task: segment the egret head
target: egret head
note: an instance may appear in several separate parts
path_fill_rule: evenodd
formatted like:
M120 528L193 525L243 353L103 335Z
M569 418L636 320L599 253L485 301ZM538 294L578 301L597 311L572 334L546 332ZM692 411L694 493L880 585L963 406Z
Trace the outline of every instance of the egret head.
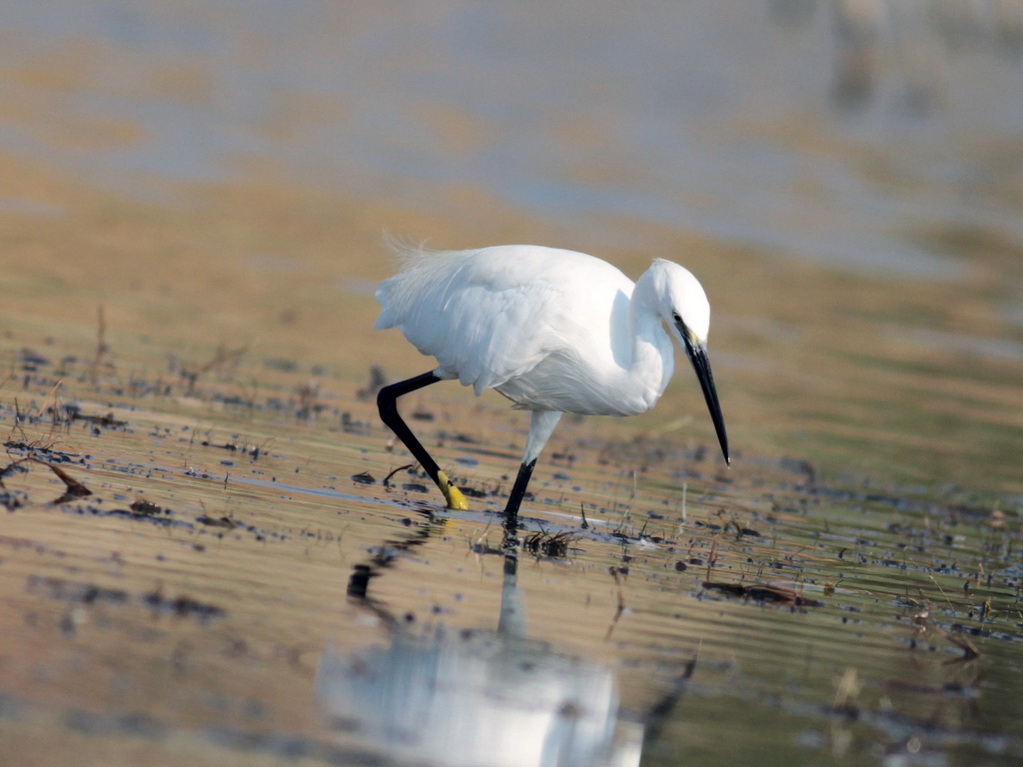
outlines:
M659 311L673 333L683 346L697 376L713 421L725 461L730 463L726 431L708 357L706 344L709 330L710 308L705 292L697 279L686 269L672 262L657 259L651 269L655 274L655 288L661 302Z
M705 344L708 336L710 317L710 306L704 290L695 276L682 266L659 258L653 266L659 273L657 280L661 302L660 311L666 322L682 336L681 341L688 336L694 344Z

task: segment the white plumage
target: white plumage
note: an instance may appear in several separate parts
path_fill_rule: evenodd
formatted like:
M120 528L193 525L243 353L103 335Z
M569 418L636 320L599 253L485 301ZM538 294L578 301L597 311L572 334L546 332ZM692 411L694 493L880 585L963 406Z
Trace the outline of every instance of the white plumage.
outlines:
M535 411L523 466L532 465L562 413L625 416L649 411L661 396L674 370L673 334L689 355L702 386L727 460L727 440L705 351L711 310L701 285L691 273L673 262L657 259L635 284L613 265L583 253L536 246L512 245L442 253L413 248L402 253L403 270L380 285L375 295L383 307L375 328L398 328L420 352L438 361L431 378L423 377L399 384L380 399L382 416L394 429L394 419L401 423L403 441L410 434L392 405L398 396L438 380L457 379L478 394L492 387L522 408ZM450 491L435 477L445 494L451 503Z
M404 271L380 284L376 296L384 308L375 325L379 329L397 327L420 352L437 359L436 375L442 379L455 378L479 393L493 387L522 408L605 415L634 415L651 409L664 390L674 370L672 343L662 323L671 321L673 303L692 318L688 326L700 329L705 339L710 310L703 289L687 270L668 261L658 260L640 281L640 295L632 302L636 285L614 266L586 254L544 247L515 245L454 252L415 251L405 254ZM673 289L675 295L658 296L655 291Z

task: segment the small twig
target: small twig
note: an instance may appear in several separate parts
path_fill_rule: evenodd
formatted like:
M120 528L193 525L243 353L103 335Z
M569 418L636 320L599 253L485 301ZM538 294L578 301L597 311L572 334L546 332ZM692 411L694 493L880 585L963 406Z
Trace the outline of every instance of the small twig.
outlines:
M237 359L248 351L248 345L231 350L219 346L212 359L197 369L197 374L201 375L216 367Z
M226 349L221 346L216 351L213 357L207 362L199 366L193 371L188 371L182 370L182 376L187 380L188 384L186 395L191 397L195 392L195 388L199 377L213 369L232 361L236 360L248 351L248 346L243 346L232 350Z
M405 464L407 465L400 466L389 473L382 481L382 485L385 487L389 487L389 480L397 473L401 471L411 469L415 464Z
M710 582L712 569L717 560L717 541L712 541L711 551L708 557L707 566L707 575L706 580Z
M0 469L0 488L6 488L3 482L3 478L13 471L16 467L27 460L27 458L21 458L13 461L2 469Z
M962 658L951 662L953 662L973 660L981 656L980 651L967 639L963 637L957 637L937 626L930 625L929 629L945 639L949 642L962 650L964 654Z
M22 441L27 443L29 440L22 424L24 417L21 412L17 397L14 397L14 403L15 415L11 430L12 435L16 430L21 436Z
M109 349L105 339L106 330L105 315L103 305L99 305L98 309L97 344L90 377L93 385L97 383L100 365Z
M75 497L81 497L91 495L92 491L83 484L69 475L62 469L55 465L34 456L28 456L25 460L32 461L43 465L49 468L65 485L67 489L67 495Z
M938 626L929 624L929 610L925 609L912 617L914 635L911 646L915 647L916 637L920 636L929 630L957 647L963 651L963 657L949 662L955 663L973 660L981 656L980 651L967 638L955 636Z
M605 641L609 640L619 620L625 609L625 602L618 570L612 567L611 572L614 579L617 591L617 604L615 613L608 627L607 633L605 636Z
M954 609L954 606L937 581L933 576L934 575L929 575L929 580L933 583L945 599L947 604L950 608Z
M61 386L63 381L60 378L54 385L42 402L37 413L37 418L42 418L46 408L47 403L52 399L53 401L54 420L56 420L57 406L57 400L56 393Z

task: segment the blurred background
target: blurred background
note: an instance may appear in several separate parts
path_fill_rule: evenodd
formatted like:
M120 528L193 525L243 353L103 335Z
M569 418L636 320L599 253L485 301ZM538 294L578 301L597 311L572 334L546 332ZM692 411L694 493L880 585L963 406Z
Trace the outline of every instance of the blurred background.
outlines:
M698 273L714 306L710 349L737 450L795 455L834 468L1019 491L1019 387L1023 380L1023 3L1018 0L803 0L622 4L565 0L541 4L288 2L43 0L0 6L0 220L6 233L0 278L16 321L67 319L92 334L97 305L104 304L111 332L165 334L168 343L251 343L268 354L288 353L353 380L379 362L394 376L420 372L424 364L396 337L371 334L373 285L391 271L384 234L446 249L525 241L584 250L616 262L635 277L654 256L676 259ZM692 388L675 384L667 411L691 417Z

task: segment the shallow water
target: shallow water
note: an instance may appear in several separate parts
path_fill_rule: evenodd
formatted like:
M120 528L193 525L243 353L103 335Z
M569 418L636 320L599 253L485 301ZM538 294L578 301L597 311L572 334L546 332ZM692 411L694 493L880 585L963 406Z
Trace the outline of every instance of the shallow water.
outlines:
M260 373L261 383L233 405L227 393L250 386L231 379L200 385L192 397L117 394L118 384L88 384L85 363L65 366L63 387L82 390L77 420L53 425L45 400L55 380L41 372L7 395L8 458L34 455L85 484L93 494L56 503L66 486L46 464L25 462L6 474L2 570L8 626L4 644L4 737L13 749L48 760L81 751L132 762L138 753L210 761L299 759L347 763L455 750L446 763L474 763L461 727L487 734L483 746L514 742L528 753L526 733L568 721L583 744L610 738L618 714L618 753L630 759L643 747L649 761L729 762L769 743L773 760L877 759L882 751L922 750L943 761L1017 760L1023 749L1016 727L1020 678L1019 534L1014 514L892 486L850 486L814 478L808 465L794 460L750 459L729 471L703 447L695 454L660 438L623 441L589 422L569 423L558 433L526 509L522 537L565 535L564 551L523 550L515 583L504 576L499 514L515 453L502 454L500 437L481 444L461 431L482 418L511 442L521 440L525 419L488 405L472 416L432 405L418 428L473 496L470 512L446 512L421 480L400 469L386 487L382 479L405 461L383 449L388 438L368 404L342 396L318 399L312 419L274 393L297 376ZM563 712L567 700L601 719L595 735ZM395 726L414 731L418 721L438 744L408 734L389 750ZM599 716L593 692L583 685L598 684L608 713ZM550 689L552 713L536 708L540 689ZM524 713L508 700L524 684Z
M287 6L51 2L0 8L0 277L6 308L0 323L0 425L8 451L0 515L0 749L20 764L87 763L538 763L589 764L676 763L1011 764L1023 759L1020 462L1023 333L1018 205L1023 196L1018 17L914 10L841 18L842 5L778 0L754 11L712 3L628 13L607 4L556 3L542 13L450 3L416 7L303 2ZM593 250L636 275L651 256L676 255L702 278L715 308L710 351L736 459L724 467L692 378L683 367L654 414L630 420L564 418L533 479L517 569L505 566L500 515L528 422L500 398L438 385L402 402L414 428L470 497L470 511L450 512L381 425L366 390L373 363L394 379L427 368L398 337L372 333L372 286L389 272L381 231L449 247L523 240ZM92 492L74 497L53 466Z

